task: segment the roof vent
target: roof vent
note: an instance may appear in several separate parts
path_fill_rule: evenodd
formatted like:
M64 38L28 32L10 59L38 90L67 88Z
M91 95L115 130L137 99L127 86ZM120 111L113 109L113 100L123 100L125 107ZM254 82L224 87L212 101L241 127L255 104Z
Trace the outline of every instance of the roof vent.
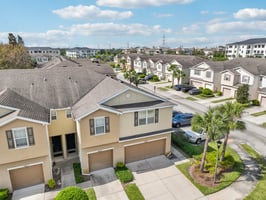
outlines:
M71 80L71 76L69 76L68 79Z
M48 79L44 77L43 80L44 81L46 82L47 80Z
M31 86L34 86L34 83L31 83Z

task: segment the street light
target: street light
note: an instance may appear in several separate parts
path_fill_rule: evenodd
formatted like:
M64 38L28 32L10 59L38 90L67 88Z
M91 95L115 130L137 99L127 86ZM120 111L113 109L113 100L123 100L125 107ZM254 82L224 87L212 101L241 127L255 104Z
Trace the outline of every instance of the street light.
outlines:
M218 140L217 143L217 149L216 162L215 166L214 179L214 183L216 183L217 169L218 165L219 153L219 149L222 143L222 141Z

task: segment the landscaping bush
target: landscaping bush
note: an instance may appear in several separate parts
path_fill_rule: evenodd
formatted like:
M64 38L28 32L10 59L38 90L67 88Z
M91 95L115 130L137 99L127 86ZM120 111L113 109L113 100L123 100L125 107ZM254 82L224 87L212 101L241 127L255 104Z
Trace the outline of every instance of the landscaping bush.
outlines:
M160 80L157 75L153 75L152 80L153 82L157 82L160 81Z
M222 92L221 91L217 91L216 95L217 93L217 96L222 96Z
M50 179L50 181L49 179L47 184L50 189L54 189L56 185L56 183L54 179Z
M259 100L255 99L253 100L251 100L253 106L260 106L260 104Z
M139 74L138 77L141 78L145 78L146 75L144 74Z
M214 95L213 96L213 91L208 88L204 88L203 90L202 88L202 93L200 95L204 97L213 97Z
M60 191L57 195L55 199L56 200L89 200L87 195L85 191L78 187L72 186L68 186L70 187L67 187Z
M2 189L0 189L0 200L6 200L7 199L9 194L9 190L6 188Z
M75 179L76 183L80 183L84 182L84 180L82 176L81 167L80 163L73 163L73 167Z
M125 163L119 162L118 162L116 166L115 171L116 175L121 182L123 183L127 183L133 180L133 175L131 171L123 164Z

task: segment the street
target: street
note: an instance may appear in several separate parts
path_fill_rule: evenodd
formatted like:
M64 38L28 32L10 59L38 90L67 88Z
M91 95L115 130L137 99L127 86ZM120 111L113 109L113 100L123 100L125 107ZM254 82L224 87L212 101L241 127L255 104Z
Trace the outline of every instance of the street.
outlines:
M199 103L195 101L188 100L181 96L179 96L183 93L172 90L164 91L158 89L157 87L162 85L164 84L147 83L149 84L143 84L139 85L139 88L143 89L149 92L154 93L159 96L164 98L176 104L174 108L176 110L183 111L181 112L201 113L205 112L211 106L210 103ZM245 114L242 119L246 124L246 131L232 131L229 138L229 142L233 142L237 144L243 143L247 143L259 153L266 158L266 129L262 127L250 122L245 119ZM124 81L123 75L119 73L118 78ZM154 90L154 86L156 86L157 90ZM266 121L266 115L265 117L265 123ZM170 85L170 83L167 84Z

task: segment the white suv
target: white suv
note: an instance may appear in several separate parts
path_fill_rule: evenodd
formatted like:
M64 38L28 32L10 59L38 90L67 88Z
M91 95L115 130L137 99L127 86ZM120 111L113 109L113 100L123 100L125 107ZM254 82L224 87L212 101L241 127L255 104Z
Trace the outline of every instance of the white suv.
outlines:
M206 135L203 131L199 132L196 132L191 130L185 130L185 135L191 143L199 144L203 141L206 140Z

